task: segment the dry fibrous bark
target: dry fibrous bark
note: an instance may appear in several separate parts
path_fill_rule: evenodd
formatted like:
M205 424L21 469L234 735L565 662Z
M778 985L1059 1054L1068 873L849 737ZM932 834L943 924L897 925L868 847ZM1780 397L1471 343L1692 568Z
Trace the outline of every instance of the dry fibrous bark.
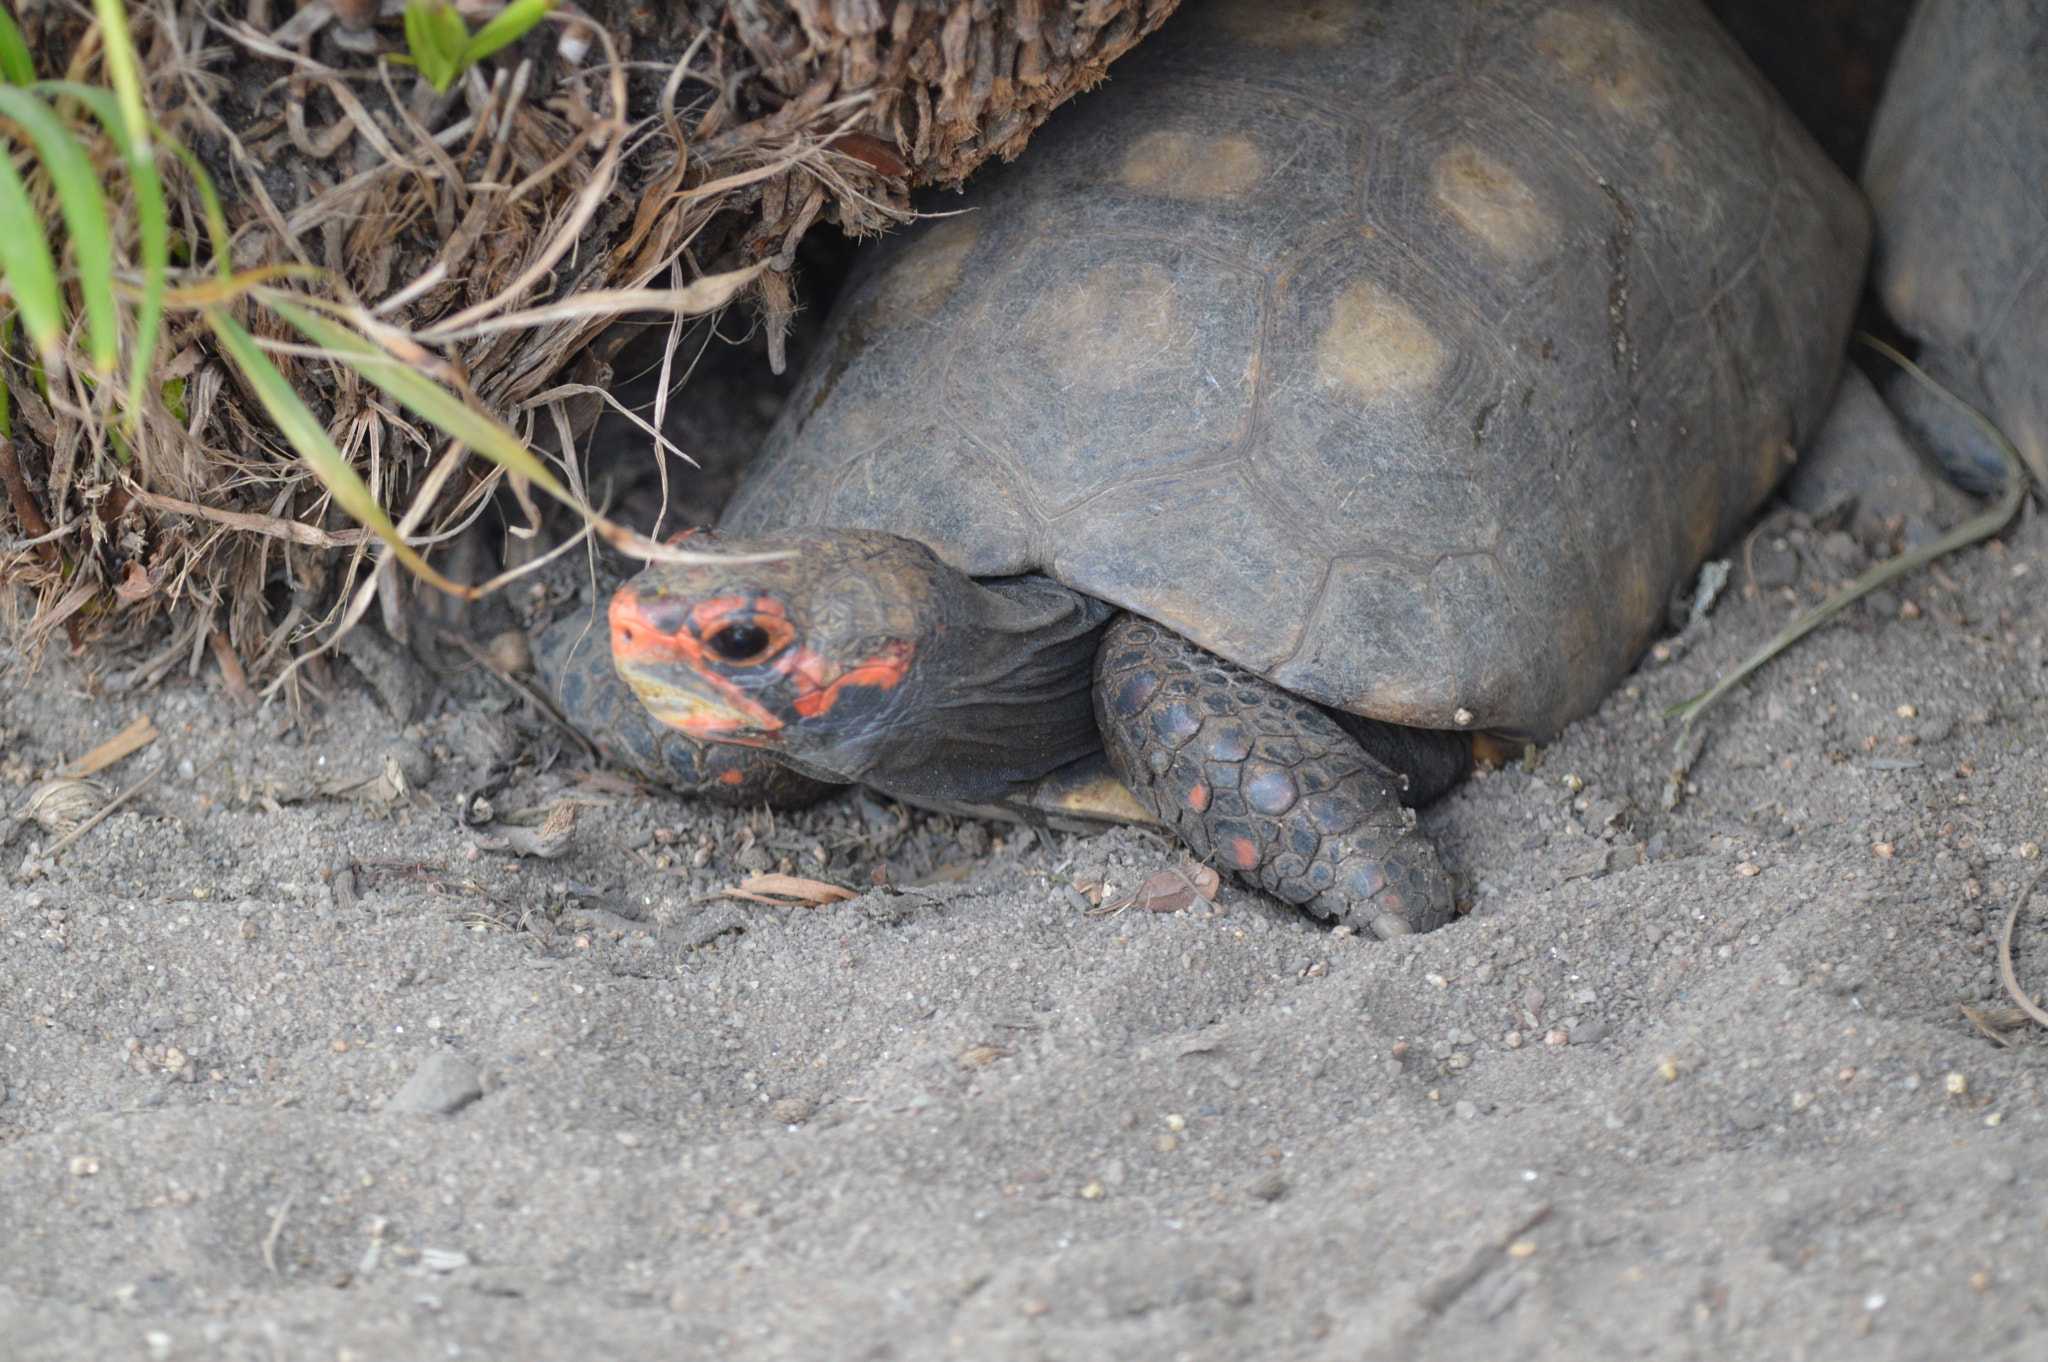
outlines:
M313 267L336 295L358 299L535 446L559 458L600 411L609 355L633 328L605 309L572 306L591 290L668 286L757 265L744 297L762 316L778 363L797 242L819 222L862 235L908 219L914 187L958 182L991 157L1014 158L1043 118L1165 18L1178 0L586 0L462 75L445 95L387 56L406 52L401 3L334 6L330 0L130 0L130 19L153 117L205 165L227 208L234 268ZM32 645L65 631L74 649L96 646L114 686L145 685L225 638L256 680L278 676L392 568L279 435L204 328L175 313L134 433L118 440L78 374L34 375L23 343L0 357L14 418L0 518L0 579ZM345 366L287 349L273 356L400 528L423 552L448 543L475 521L504 474L455 450ZM42 76L102 80L88 0L32 0L15 8ZM175 234L194 244L208 239L194 178L163 157ZM274 316L250 306L242 320L271 342L296 340ZM546 306L550 314L525 327L494 326L505 314ZM497 10L496 0L459 0L475 23Z

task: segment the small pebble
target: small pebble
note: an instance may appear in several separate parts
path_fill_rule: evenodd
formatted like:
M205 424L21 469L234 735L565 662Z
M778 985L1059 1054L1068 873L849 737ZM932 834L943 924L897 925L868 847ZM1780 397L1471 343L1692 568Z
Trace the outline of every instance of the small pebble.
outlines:
M515 674L530 672L534 666L530 643L523 632L516 630L507 630L494 636L489 642L487 651L492 660L504 671Z
M1603 1020L1594 1019L1582 1022L1570 1032L1570 1041L1573 1045L1598 1043L1608 1038L1610 1031L1608 1023Z
M1479 1113L1476 1104L1469 1100L1461 1099L1454 1103L1453 1111L1457 1118L1463 1120L1471 1120L1476 1118Z
M1285 1196L1288 1190L1288 1183L1278 1173L1272 1173L1256 1179L1245 1187L1245 1195L1255 1201L1270 1203L1275 1202Z
M385 1105L384 1111L426 1115L449 1115L483 1095L476 1068L460 1057L445 1051L437 1051L424 1059L414 1074Z

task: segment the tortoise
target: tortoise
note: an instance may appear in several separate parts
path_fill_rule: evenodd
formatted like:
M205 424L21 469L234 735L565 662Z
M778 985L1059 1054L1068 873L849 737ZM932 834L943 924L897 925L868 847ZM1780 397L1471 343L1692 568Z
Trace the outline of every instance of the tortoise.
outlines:
M2003 429L2038 481L2048 479L2048 267L2048 18L2042 0L1922 0L1913 13L1880 99L1862 176L1876 220L1874 281L1888 311L1921 345L1920 366ZM1971 491L1987 492L2004 477L2001 458L1970 425L1902 375L1886 391L1916 434Z
M1389 936L1441 925L1455 909L1447 875L1413 814L1471 767L1476 741L1543 739L1595 705L1648 645L1676 589L1767 495L1828 409L1868 244L1861 199L1694 0L1463 0L1459 3L1192 2L961 205L884 245L849 285L796 392L719 526L719 548L748 560L648 568L609 604L612 661L647 713L632 716L601 667L545 647L551 676L578 671L576 718L605 733L640 723L753 750L821 781L860 782L911 803L1020 817L1156 819L1201 856L1309 912Z

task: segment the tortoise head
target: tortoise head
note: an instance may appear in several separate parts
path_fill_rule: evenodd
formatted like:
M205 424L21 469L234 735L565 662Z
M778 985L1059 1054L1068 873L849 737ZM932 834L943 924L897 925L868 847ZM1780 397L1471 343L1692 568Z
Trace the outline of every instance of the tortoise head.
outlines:
M762 747L839 778L857 778L865 755L914 718L921 664L933 638L946 629L947 579L959 577L916 542L868 531L789 531L768 539L703 544L738 561L655 565L619 589L608 608L614 666L657 721L701 739Z

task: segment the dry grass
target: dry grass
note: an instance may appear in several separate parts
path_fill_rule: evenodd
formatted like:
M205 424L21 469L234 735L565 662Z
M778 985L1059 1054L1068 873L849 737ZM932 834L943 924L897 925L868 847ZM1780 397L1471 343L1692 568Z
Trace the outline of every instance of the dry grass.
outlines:
M788 274L802 233L821 220L864 233L907 218L914 185L958 180L991 155L1013 156L1044 115L1167 15L1175 0L935 0L565 6L536 34L468 72L443 96L406 68L347 47L338 27L264 0L135 0L128 17L148 116L194 159L161 163L177 266L166 330L143 383L120 387L82 362L50 361L9 332L0 373L11 399L12 442L0 442L0 574L19 637L32 649L59 637L101 659L110 688L138 688L215 650L259 684L279 677L402 582L400 557L433 559L505 490L531 515L528 484L582 490L574 450L601 408L609 357L643 323L744 298L761 314L776 354L792 301ZM346 469L316 470L200 316L208 308L246 327L324 429ZM104 83L104 50L89 6L74 1L16 7L40 76ZM546 469L513 470L376 376L381 352L541 455ZM294 303L349 329L370 354L355 359L288 320ZM130 296L143 287L142 244L116 202L118 281ZM231 278L213 282L205 181L218 185ZM336 497L352 475L396 526L366 528ZM119 150L103 136L87 148L120 199ZM387 52L403 45L400 26L376 28Z

